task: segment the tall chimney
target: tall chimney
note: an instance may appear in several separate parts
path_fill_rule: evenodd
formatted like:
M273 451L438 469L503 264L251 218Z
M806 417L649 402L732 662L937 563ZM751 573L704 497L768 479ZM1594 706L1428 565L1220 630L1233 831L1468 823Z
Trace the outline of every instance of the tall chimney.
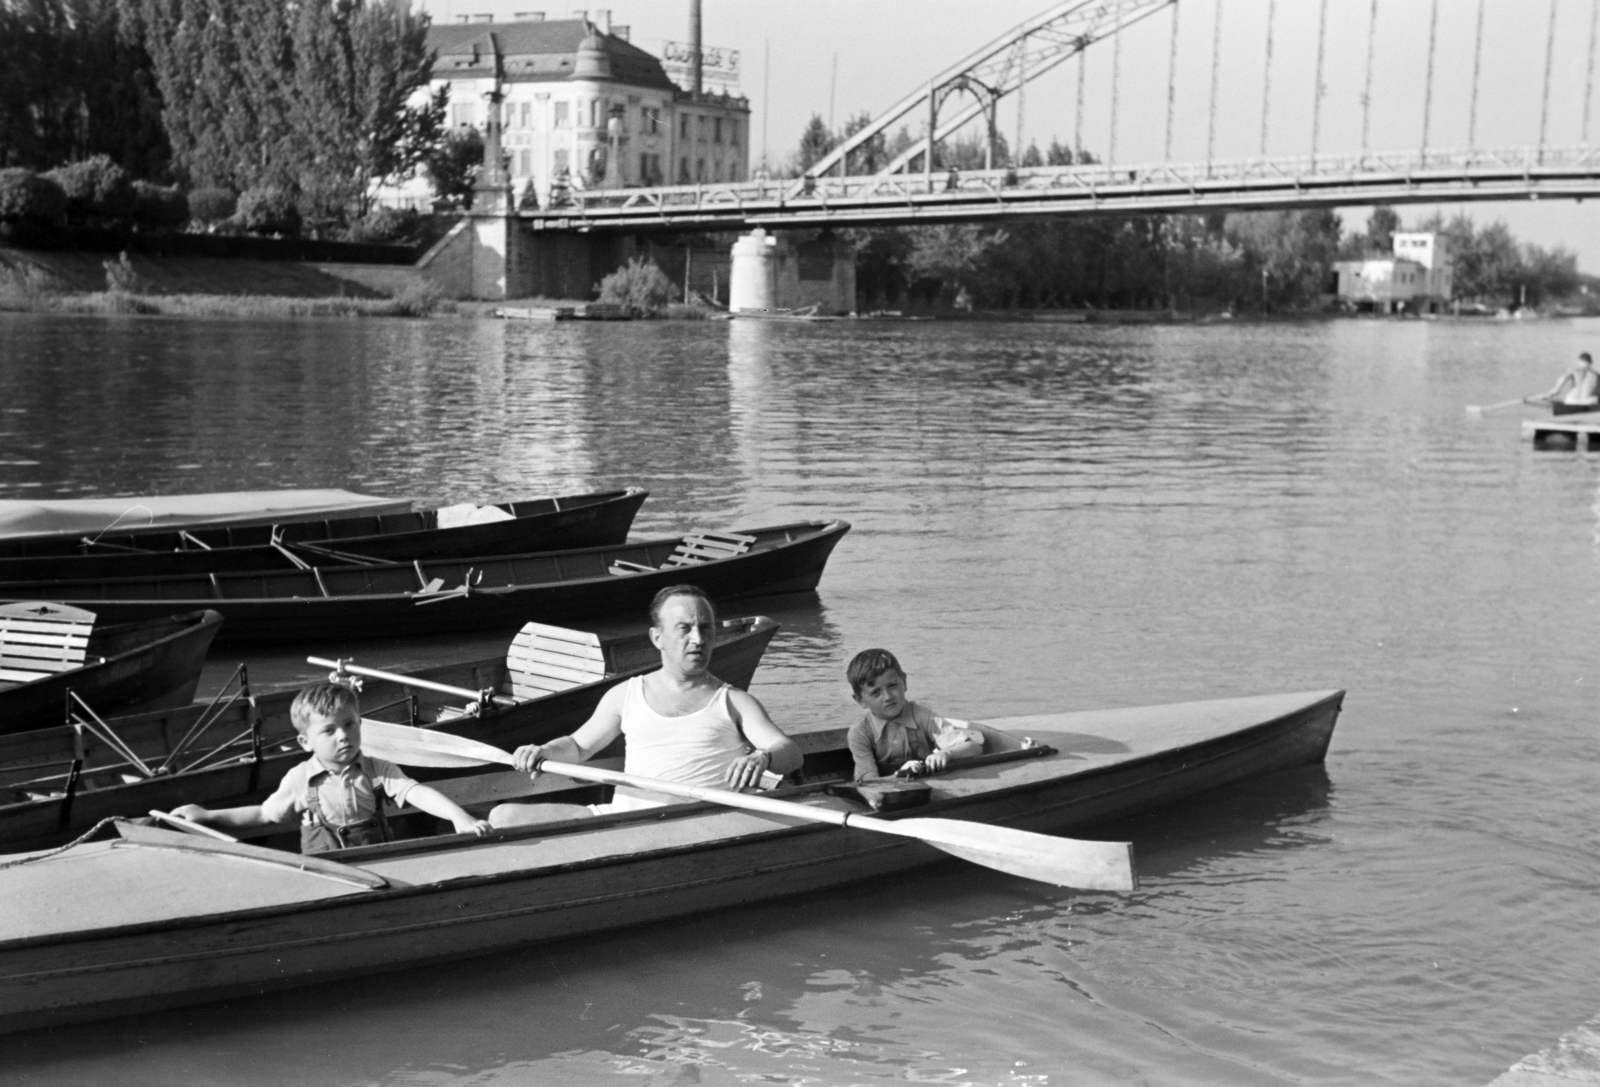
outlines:
M702 11L701 0L691 0L690 9L690 37L692 56L692 92L697 99L701 96L703 88L702 53Z

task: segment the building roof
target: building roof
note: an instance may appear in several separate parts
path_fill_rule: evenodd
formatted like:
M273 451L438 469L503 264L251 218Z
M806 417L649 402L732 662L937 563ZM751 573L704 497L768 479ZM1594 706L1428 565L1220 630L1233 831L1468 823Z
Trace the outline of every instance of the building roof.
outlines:
M601 33L585 19L433 25L428 31L427 46L439 53L434 66L434 78L488 78L492 76L496 41L502 55L506 82L558 81L573 78L579 47L588 36L596 37L610 60L611 80L633 86L678 91L677 85L670 79L657 58L620 37Z

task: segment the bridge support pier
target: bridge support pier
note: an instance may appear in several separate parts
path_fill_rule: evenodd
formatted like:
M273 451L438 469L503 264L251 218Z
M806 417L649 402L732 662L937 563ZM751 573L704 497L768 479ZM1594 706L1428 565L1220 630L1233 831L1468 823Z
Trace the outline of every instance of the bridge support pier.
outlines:
M855 311L855 253L853 247L827 231L817 235L807 232L790 232L779 236L759 228L739 238L732 248L729 302L730 312L752 315L809 308L827 316Z

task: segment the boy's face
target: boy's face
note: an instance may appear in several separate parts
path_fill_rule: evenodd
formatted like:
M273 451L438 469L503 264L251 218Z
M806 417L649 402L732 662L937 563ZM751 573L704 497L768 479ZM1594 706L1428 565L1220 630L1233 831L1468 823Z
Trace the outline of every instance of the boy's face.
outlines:
M297 736L301 746L314 755L326 768L342 768L355 762L361 755L360 730L360 718L355 706L345 704L330 714L313 714L307 728Z
M854 697L856 701L880 720L891 720L899 716L906 707L906 677L896 670L890 669L881 673L864 685Z

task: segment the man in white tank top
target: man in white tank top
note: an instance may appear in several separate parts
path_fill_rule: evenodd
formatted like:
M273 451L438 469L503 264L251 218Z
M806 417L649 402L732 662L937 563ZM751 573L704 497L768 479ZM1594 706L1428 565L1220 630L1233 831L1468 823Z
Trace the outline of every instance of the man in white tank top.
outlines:
M514 753L516 768L531 773L541 757L573 763L586 761L621 735L626 738L625 772L664 780L732 790L757 786L767 770L783 776L799 768L803 758L798 746L773 724L763 706L751 695L721 682L710 671L716 617L710 600L695 586L673 586L658 593L651 607L650 637L661 656L661 669L607 690L590 719L573 733L545 744L520 746ZM489 815L493 826L509 826L579 816L585 810L574 805L509 803L497 806ZM640 806L619 795L614 809Z

